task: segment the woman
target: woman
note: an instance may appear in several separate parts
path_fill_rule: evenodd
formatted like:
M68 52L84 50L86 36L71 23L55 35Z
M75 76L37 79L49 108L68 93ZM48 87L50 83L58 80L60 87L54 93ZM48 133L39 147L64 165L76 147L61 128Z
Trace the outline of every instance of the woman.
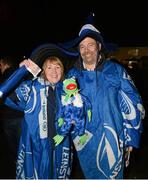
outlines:
M53 139L56 133L55 130L55 122L56 111L58 107L58 95L60 98L62 87L60 82L63 78L64 73L64 69L60 59L54 56L50 56L45 59L43 63L41 75L33 80L27 80L23 82L19 85L15 91L15 97L14 95L6 99L5 103L10 106L14 108L18 108L23 111L24 111L25 115L24 120L22 126L22 133L20 141L16 171L17 177L19 179L55 179L59 178L64 179L68 178L70 174L70 170L71 166L70 161L71 154L70 153L70 143L68 137L57 147L55 147ZM25 60L19 65L21 66L25 65L28 69L31 65L30 60Z

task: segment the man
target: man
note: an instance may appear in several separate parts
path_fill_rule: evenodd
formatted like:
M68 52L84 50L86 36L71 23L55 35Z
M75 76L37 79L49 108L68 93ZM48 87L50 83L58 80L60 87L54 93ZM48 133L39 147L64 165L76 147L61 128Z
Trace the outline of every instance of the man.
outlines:
M73 69L70 70L67 76L70 77L75 76L79 82L81 93L88 97L92 105L92 121L86 124L86 132L88 139L86 143L80 144L77 136L73 136L73 139L83 173L87 179L112 179L116 178L118 179L123 178L123 170L125 165L128 166L130 153L133 148L139 148L140 137L142 130L142 120L144 117L144 110L141 98L132 80L123 67L117 63L105 59L105 51L107 50L103 39L99 31L91 24L86 24L81 29L79 33L79 37L73 42L72 47L77 47L78 45L79 58Z

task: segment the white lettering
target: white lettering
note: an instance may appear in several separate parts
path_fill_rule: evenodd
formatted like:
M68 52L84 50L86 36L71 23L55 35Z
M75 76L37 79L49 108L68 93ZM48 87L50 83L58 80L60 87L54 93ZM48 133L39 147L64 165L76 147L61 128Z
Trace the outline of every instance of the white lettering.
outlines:
M25 147L22 143L22 148L19 154L18 155L17 163L16 172L17 175L20 175L23 169L24 160L25 154Z
M62 155L62 159L61 166L59 172L59 178L65 179L66 177L66 173L68 170L69 155L69 148L65 147L63 147Z

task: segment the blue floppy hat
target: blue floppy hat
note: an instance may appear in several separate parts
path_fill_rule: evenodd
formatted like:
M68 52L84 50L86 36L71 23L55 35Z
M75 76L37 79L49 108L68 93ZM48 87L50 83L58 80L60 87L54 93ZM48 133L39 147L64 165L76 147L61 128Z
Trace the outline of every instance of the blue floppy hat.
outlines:
M58 45L60 46L67 49L71 49L77 47L82 40L87 37L90 37L94 39L100 43L101 43L102 47L102 51L104 48L104 50L108 50L107 49L102 36L99 30L95 28L92 24L84 24L86 25L82 26L81 30L79 32L78 37L68 42L62 43ZM78 55L78 52L75 52L75 55Z
M36 47L32 52L30 56L30 60L31 59L40 67L42 67L43 63L47 57L51 56L55 56L60 58L64 65L68 63L67 59L75 59L77 57L77 53L74 51L67 50L63 47L61 47L56 44L50 43L45 43L47 44L43 44Z
M88 24L84 25L81 29L79 33L79 35L77 39L77 43L80 43L84 38L89 37L93 38L94 39L100 43L101 43L103 48L105 48L105 44L102 36L101 35L100 31L97 29L91 24Z

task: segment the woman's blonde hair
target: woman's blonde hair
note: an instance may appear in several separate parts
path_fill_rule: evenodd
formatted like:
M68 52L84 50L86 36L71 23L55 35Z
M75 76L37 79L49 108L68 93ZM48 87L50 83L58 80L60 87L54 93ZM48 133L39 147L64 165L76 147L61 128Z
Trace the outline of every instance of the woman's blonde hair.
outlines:
M42 70L41 77L43 77L45 80L45 77L44 70L47 65L47 62L50 61L50 63L57 64L61 67L61 71L62 75L61 76L61 80L65 79L64 78L64 67L61 61L58 57L54 56L49 56L51 57L47 57L44 62L42 66L43 72Z

